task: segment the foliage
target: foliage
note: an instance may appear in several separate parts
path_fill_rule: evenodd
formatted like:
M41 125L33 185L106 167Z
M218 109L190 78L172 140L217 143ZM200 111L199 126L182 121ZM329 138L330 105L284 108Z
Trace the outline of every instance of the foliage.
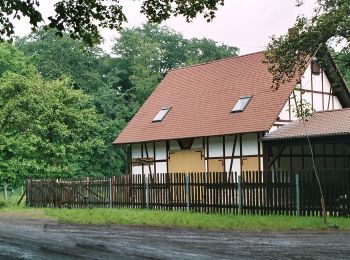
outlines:
M270 215L266 216L245 216L230 214L208 214L189 212L149 210L139 209L107 209L95 208L93 209L45 209L45 212L48 216L56 218L62 222L85 224L113 224L136 225L143 225L161 227L171 227L205 229L218 229L248 231L275 231L298 230L323 230L327 228L322 224L322 219L318 217L307 217L285 216ZM350 230L350 219L346 218L330 218L330 223L337 223L341 229Z
M341 72L344 77L345 81L346 81L348 86L350 86L350 50L348 47L347 49L343 49L343 51L341 52L337 52L333 51L333 55L335 58L335 63L338 65Z
M294 97L294 100L295 104L291 106L292 108L291 112L299 119L301 119L303 120L311 116L312 116L315 111L315 109L313 108L311 103L304 99L298 100Z
M90 163L91 159L104 146L99 134L104 129L98 124L99 118L89 96L78 90L73 89L70 79L66 78L53 81L45 81L33 68L31 73L18 71L12 68L3 73L0 78L0 182L17 183L30 176L37 176L46 177L50 176L95 175L100 174L92 169ZM0 60L12 59L23 56L11 46L2 44L0 54L9 51L13 52L14 56L0 56ZM30 59L26 60L22 57L24 62L19 68L23 67ZM17 62L9 60L5 63L12 64Z
M62 36L64 32L69 32L70 36L75 39L81 39L90 45L101 41L101 35L98 28L121 29L122 23L127 20L122 8L123 7L118 0L107 1L99 0L86 1L66 0L58 0L55 5L55 15L48 17L49 23L47 28L54 28L57 30L56 34ZM204 18L210 21L215 17L215 12L219 5L224 5L224 0L211 0L199 1L185 0L181 1L173 0L143 0L140 12L145 14L149 21L159 23L167 19L172 15L183 15L189 21L199 13L203 14ZM10 18L20 19L27 16L33 29L37 29L39 23L43 21L43 15L38 11L38 7L43 0L29 0L25 1L19 0L4 0L0 2L0 34L10 36L14 34L13 28L13 24Z
M270 65L270 70L273 74L273 87L277 88L286 81L291 81L294 77L303 73L311 58L315 55L318 50L324 50L327 46L339 44L343 40L348 40L350 36L349 28L350 24L349 16L350 0L317 0L314 15L309 19L303 16L299 16L294 26L290 29L288 34L280 37L272 37L271 41L268 46L268 50L266 54L266 60ZM346 41L344 51L350 46ZM324 66L325 61L320 60L320 64ZM300 5L303 1L297 1Z
M214 41L207 39L186 39L180 34L166 27L162 27L152 24L146 24L141 27L129 29L123 29L120 34L120 37L114 46L113 51L117 58L117 65L120 71L119 75L121 88L128 96L132 108L133 114L145 100L153 90L154 88L169 70L182 66L200 63L219 59L234 56L238 54L238 48L225 45L219 45Z
M48 31L40 30L16 41L16 46L27 55L36 61L37 67L41 75L46 79L51 80L67 76L71 77L75 88L82 90L93 98L93 102L99 115L101 115L99 123L104 127L100 137L104 140L104 148L99 150L94 161L92 163L95 170L106 176L115 175L122 173L124 165L124 152L119 148L113 147L112 143L116 135L125 125L125 115L129 114L123 97L119 91L119 84L118 71L114 60L101 49L97 47L89 47L81 41L73 40L66 33L61 37L56 36L54 31Z

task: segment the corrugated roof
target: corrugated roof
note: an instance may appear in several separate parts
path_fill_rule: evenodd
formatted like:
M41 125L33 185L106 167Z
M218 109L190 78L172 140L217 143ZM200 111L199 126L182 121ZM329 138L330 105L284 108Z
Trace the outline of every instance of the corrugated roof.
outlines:
M324 136L339 135L350 134L350 109L344 109L340 110L319 112L314 113L313 115L305 119L305 121L299 120L295 121L276 130L266 135L262 140L278 140L283 139L304 138L308 135L310 137Z
M271 89L272 83L272 76L268 71L268 65L263 63L264 53L260 52L242 56L234 57L204 64L172 70L166 76L114 142L114 144L132 143L195 137L214 136L239 133L268 131L279 114L295 85L295 81L282 86L277 90ZM252 96L251 100L243 112L231 113L233 107L241 96ZM170 111L161 122L151 122L160 109L165 107L171 107Z

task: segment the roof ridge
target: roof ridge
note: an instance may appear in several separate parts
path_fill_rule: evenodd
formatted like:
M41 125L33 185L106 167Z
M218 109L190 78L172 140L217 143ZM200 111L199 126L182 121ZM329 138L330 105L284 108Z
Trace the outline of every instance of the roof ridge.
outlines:
M346 110L350 110L350 108L342 108L340 109L327 110L323 111L316 111L314 112L319 114L321 113L332 112L337 112Z
M220 59L216 60L209 61L201 63L195 64L190 65L176 68L171 69L169 72L190 68L205 65L215 63L222 62L228 60L241 58L252 55L257 55L255 54L266 52L264 51L259 51L255 52L242 55L234 56Z

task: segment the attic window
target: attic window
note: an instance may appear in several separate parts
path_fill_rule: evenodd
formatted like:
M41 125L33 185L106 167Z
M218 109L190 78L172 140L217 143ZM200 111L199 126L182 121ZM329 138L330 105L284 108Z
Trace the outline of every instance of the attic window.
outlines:
M233 108L231 112L240 112L244 111L245 107L246 108L252 97L253 96L242 96L238 101Z
M316 60L312 60L311 62L311 66L312 74L317 75L319 75L321 73L321 69L319 64L318 64Z
M153 122L160 122L164 119L166 115L169 111L172 108L170 107L165 107L167 108L162 108L157 114L152 121Z

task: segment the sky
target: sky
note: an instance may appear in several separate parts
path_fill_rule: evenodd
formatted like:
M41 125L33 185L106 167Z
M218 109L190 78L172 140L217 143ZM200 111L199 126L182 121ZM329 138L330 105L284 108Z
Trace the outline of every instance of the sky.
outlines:
M240 54L245 54L263 50L265 49L272 35L284 35L294 23L296 18L299 14L304 14L311 17L315 0L305 0L303 7L295 7L296 0L225 0L225 5L220 7L213 22L208 23L200 15L191 23L187 23L183 17L173 17L161 24L167 26L182 34L187 38L197 37L198 38L208 38L218 42L240 48ZM126 15L128 19L128 23L124 24L125 27L131 27L138 26L146 22L146 18L139 13L140 7L140 1L121 0ZM118 32L107 30L103 30L102 34L105 40L103 46L106 51L110 51L113 40L118 37ZM45 18L54 14L53 9L53 5L58 0L41 0L40 10ZM27 20L22 20L15 23L15 31L17 36L23 36L30 33L30 27Z

